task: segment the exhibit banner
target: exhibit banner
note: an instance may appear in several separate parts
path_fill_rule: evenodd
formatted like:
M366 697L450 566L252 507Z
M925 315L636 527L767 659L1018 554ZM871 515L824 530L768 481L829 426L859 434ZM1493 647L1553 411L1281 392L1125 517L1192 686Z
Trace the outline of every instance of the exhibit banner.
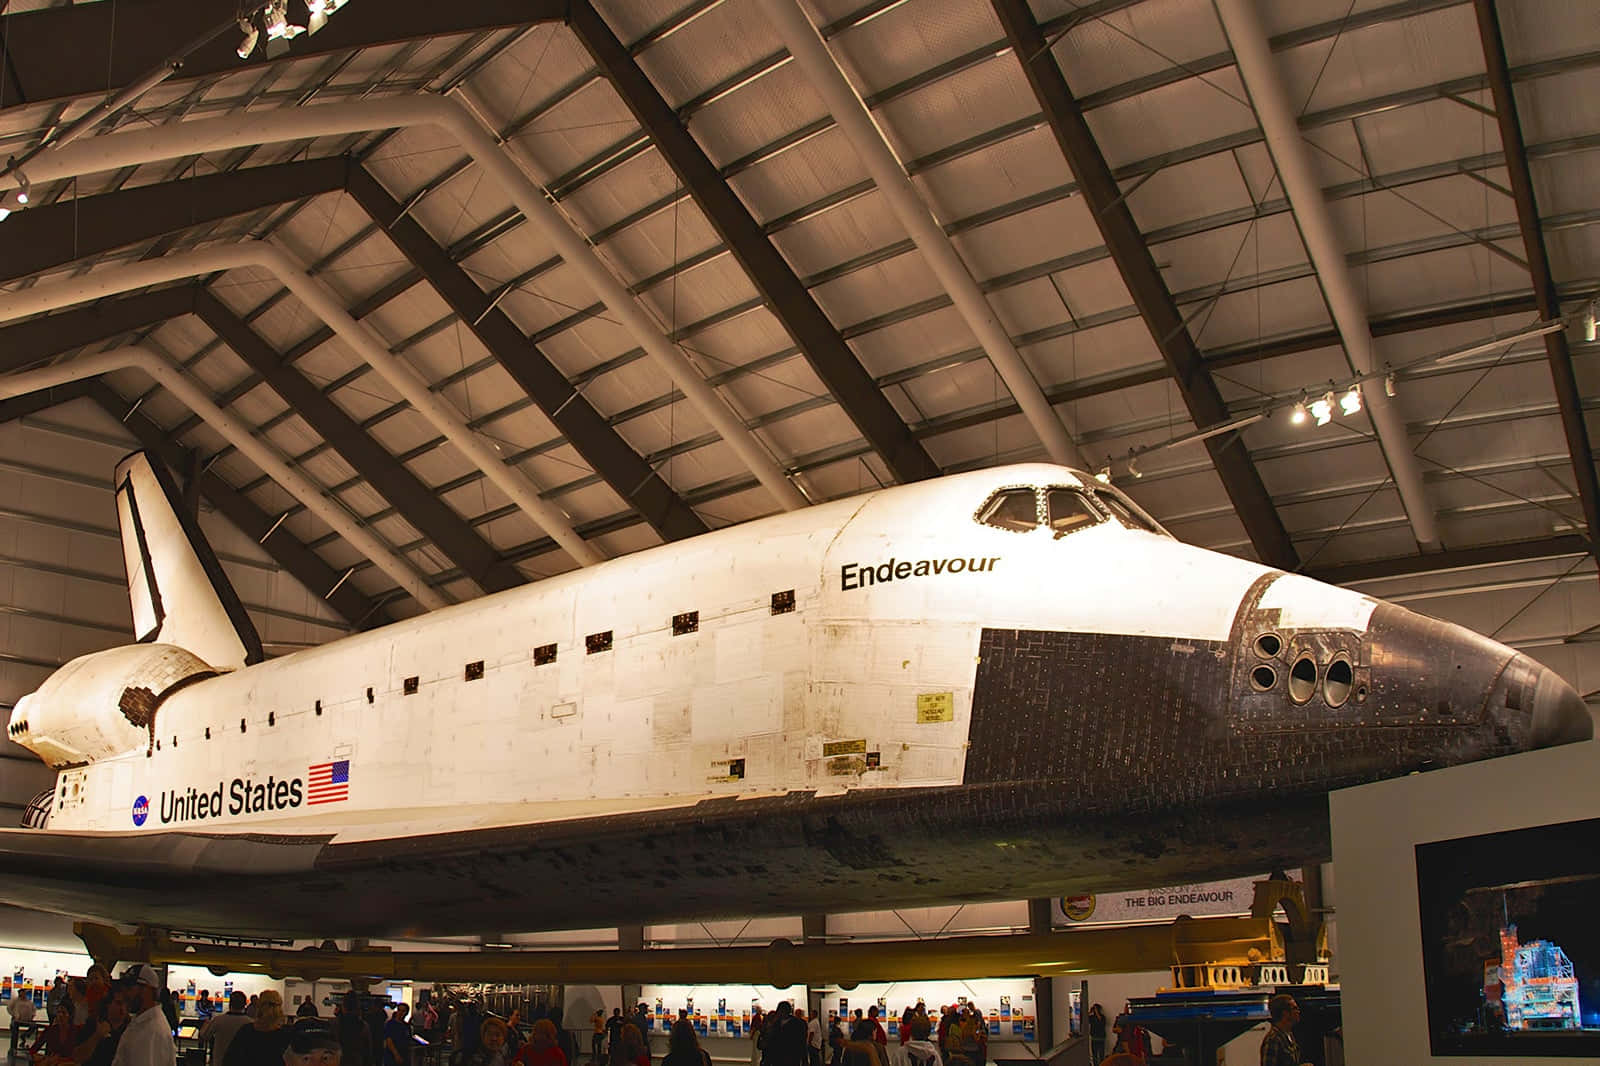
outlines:
M1056 898L1053 904L1053 923L1056 927L1155 921L1169 921L1183 915L1195 917L1240 915L1248 913L1254 897L1254 883L1267 878L1267 874L1254 877L1111 893L1070 895ZM1297 872L1290 875L1293 880L1300 880Z

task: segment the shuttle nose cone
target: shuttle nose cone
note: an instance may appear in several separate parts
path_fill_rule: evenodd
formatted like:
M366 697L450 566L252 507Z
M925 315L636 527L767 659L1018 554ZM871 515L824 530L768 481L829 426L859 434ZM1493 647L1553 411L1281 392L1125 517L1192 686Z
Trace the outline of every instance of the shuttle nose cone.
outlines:
M1589 740L1593 737L1594 727L1593 718L1587 706L1577 692L1552 670L1527 661L1538 674L1532 705L1531 739L1533 747L1544 747Z

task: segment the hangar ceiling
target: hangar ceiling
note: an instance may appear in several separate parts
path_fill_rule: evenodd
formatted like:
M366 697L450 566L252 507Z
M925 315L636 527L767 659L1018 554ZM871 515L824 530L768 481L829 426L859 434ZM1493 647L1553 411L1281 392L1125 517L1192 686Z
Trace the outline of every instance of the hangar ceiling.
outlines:
M0 2L0 157L17 157L30 203L0 223L0 385L13 385L0 407L0 702L11 703L72 655L125 641L129 626L108 474L122 451L154 448L187 485L268 646L276 654L420 612L419 596L457 602L571 569L574 553L533 516L546 506L600 559L893 482L1047 456L1053 435L1132 494L1183 540L1396 597L1527 647L1587 693L1600 688L1587 650L1600 614L1589 533L1600 517L1591 435L1600 382L1580 317L1600 292L1600 19L1580 0L802 0L801 8L888 142L998 327L975 329L931 244L917 241L771 16L796 0L352 1L319 32L240 60L235 27L190 52L182 67L70 146L27 159L28 151L239 13L228 1ZM409 591L170 392L133 368L26 392L27 375L134 343L172 361L222 408L418 576ZM352 334L258 265L136 283L184 254L272 241L403 368L376 372ZM371 126L327 136L309 122L332 109L426 97L447 101L494 134L537 204L442 125ZM559 251L541 211L577 230L628 299L596 288L593 264ZM426 410L452 418L515 473L490 478ZM1270 136L1268 92L1280 98L1308 187ZM169 138L177 125L195 141L135 159L110 146ZM1326 426L1291 417L1330 391L1336 402ZM24 763L4 763L7 799L28 793ZM1347 415L1337 402L1359 381L1364 409ZM1266 63L1240 74L1253 40Z

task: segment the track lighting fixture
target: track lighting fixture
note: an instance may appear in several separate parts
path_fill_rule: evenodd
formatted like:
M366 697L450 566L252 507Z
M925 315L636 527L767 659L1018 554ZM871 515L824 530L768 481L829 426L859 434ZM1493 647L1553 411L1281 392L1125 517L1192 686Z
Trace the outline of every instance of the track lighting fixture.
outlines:
M1309 416L1306 399L1303 393L1300 399L1294 406L1291 413L1290 418L1291 423L1295 425L1302 425L1308 420Z
M1309 405L1309 410L1317 427L1327 426L1331 422L1335 399L1334 394L1331 390Z
M1095 474L1095 479L1101 483L1109 485L1112 480L1112 476L1110 464L1108 463Z
M252 8L238 21L244 36L236 51L241 59L248 59L265 40L269 56L282 54L286 43L303 34L314 34L325 26L329 17L347 4L349 0L305 0L305 14L294 17L305 21L290 21L290 0L269 0Z
M1342 412L1347 416L1353 416L1362 409L1362 399L1359 383L1352 385L1349 390L1342 395L1339 401Z
M19 169L14 169L13 173L18 183L18 187L15 197L16 203L21 206L26 206L30 203L31 189L31 184L23 172Z
M1387 397L1394 397L1397 391L1396 384L1396 376L1392 370L1385 375L1384 382L1384 392Z
M260 33L249 19L241 19L239 24L244 36L235 52L240 59L248 59L256 49L260 38Z
M1127 471L1130 476L1137 480L1143 476L1137 465L1137 456L1130 451L1127 463Z
M1597 335L1597 309L1600 309L1600 301L1591 301L1586 308L1583 321L1584 338L1586 342L1595 342Z

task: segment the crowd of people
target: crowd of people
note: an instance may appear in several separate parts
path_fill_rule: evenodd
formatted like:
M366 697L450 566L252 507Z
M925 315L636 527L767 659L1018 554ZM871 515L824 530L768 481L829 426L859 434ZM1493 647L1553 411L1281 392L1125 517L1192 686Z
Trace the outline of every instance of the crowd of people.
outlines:
M196 1001L200 1045L210 1066L413 1066L414 1035L450 1050L438 1066L578 1066L573 1034L562 1026L561 1008L535 1007L527 1020L516 1010L506 1019L488 1012L473 998L451 1001L424 991L415 1009L351 991L333 1004L332 1018L323 1018L311 995L299 1001L293 1021L286 1016L282 994L270 988L252 996L233 990L224 1003L203 990ZM981 1011L971 1004L950 1005L931 1012L921 1003L903 1009L896 1025L898 1054L891 1055L891 1040L876 1005L844 1017L831 1010L825 1019L783 1001L771 1012L754 1011L750 1028L751 1066L987 1066L989 1027ZM113 981L103 967L93 966L83 978L60 979L45 1001L48 1020L28 1049L33 1066L175 1066L178 1017L174 1001L152 966L137 963ZM640 1002L628 1016L620 1008L591 1015L590 1066L713 1066L686 1011L669 1028L664 1056L655 1065L648 1035L653 1025L646 1005ZM1085 1013L1083 1027L1094 1063L1139 1064L1151 1059L1151 1038L1126 1009L1112 1021L1098 1002ZM1289 996L1277 996L1270 1005L1272 1025L1262 1046L1263 1064L1295 1066L1300 1058L1293 1034L1299 1008ZM10 1005L13 1033L35 1022L32 1000L18 996Z

